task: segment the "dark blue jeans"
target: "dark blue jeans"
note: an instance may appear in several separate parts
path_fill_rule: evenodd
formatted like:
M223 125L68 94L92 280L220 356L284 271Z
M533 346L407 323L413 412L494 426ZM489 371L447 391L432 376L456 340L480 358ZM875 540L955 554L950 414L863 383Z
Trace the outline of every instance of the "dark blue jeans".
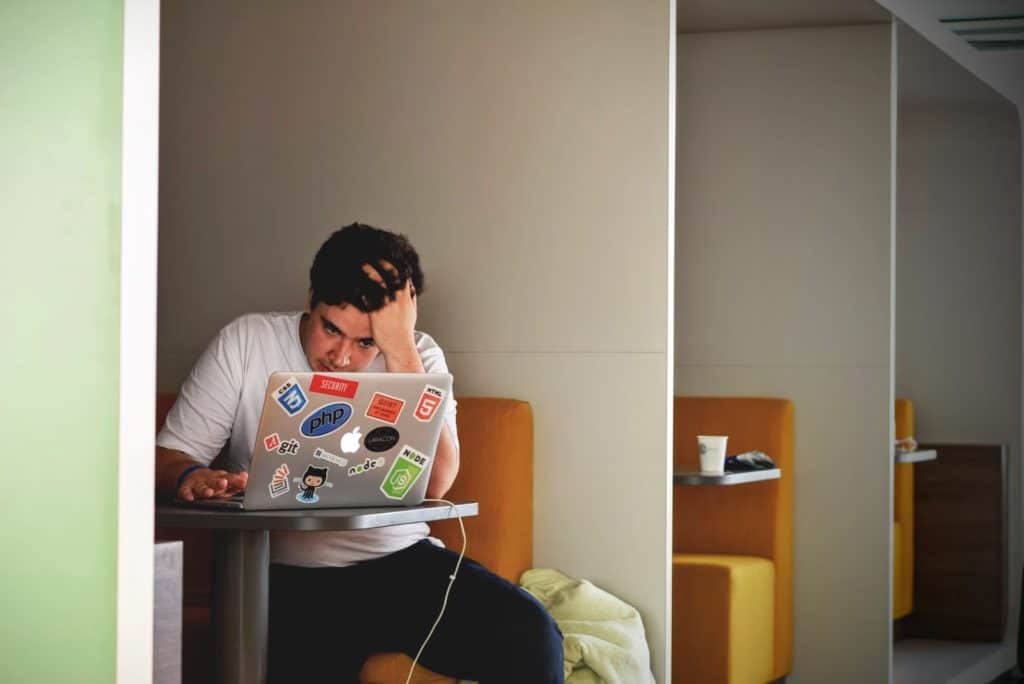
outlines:
M297 682L357 683L359 670L369 655L380 652L402 652L414 657L435 619L458 554L423 540L394 554L343 568L307 568L274 564L270 568L269 684ZM563 680L562 636L551 616L533 596L466 558L462 563L444 615L418 662L435 672L484 684L561 684Z

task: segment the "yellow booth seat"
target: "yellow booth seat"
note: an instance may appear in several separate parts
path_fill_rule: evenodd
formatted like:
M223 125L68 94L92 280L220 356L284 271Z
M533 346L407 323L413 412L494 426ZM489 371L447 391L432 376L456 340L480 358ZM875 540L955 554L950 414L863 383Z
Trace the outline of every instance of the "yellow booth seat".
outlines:
M730 454L760 449L774 459L782 471L781 479L734 486L675 486L673 508L673 563L672 664L673 682L692 684L763 684L787 676L792 666L793 405L789 400L768 398L676 397L674 411L674 460L676 469L700 470L696 435L727 435Z
M913 604L914 538L914 465L910 463L896 463L894 469L893 577L893 598L892 615L893 619L899 619L912 612ZM896 398L894 407L895 429L895 438L899 440L914 437L914 411L912 401L902 398Z
M514 399L479 397L459 397L457 419L461 457L458 477L445 498L455 501L475 500L479 502L479 515L464 520L469 542L466 555L513 583L517 583L523 572L532 567L533 531L533 424L530 403ZM156 538L185 540L186 550L184 640L185 644L184 681L206 681L214 670L210 613L211 536L208 530L160 528ZM405 682L411 663L411 657L400 653L381 653L370 656L360 672L360 684L393 684ZM448 548L461 549L462 537L456 520L431 523L432 535L441 539ZM412 684L455 684L455 679L437 674L418 665L411 680ZM157 427L161 426L175 399L175 394L160 394L157 399Z

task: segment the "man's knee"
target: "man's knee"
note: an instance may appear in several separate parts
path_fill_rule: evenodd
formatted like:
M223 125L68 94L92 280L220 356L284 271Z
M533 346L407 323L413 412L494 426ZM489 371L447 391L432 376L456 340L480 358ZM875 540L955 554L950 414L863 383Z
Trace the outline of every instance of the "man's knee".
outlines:
M524 591L524 595L515 620L509 627L516 632L517 640L516 653L508 654L519 661L530 670L532 681L548 683L549 682L563 682L563 636L555 621L539 601Z

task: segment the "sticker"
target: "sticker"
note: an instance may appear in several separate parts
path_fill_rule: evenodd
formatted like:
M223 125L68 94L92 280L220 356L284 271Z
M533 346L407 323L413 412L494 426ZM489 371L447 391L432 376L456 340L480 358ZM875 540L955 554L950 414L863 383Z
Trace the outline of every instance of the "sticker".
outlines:
M360 433L360 427L356 426L352 431L343 435L340 441L340 446L343 453L354 453L358 451L360 446L360 441L362 437Z
M307 399L301 387L296 379L292 377L277 389L274 394L275 400L289 416L294 416L305 407L307 403Z
M357 381L348 379L331 377L323 375L314 374L309 388L310 392L331 395L344 398L354 398L359 384Z
M396 423L406 402L402 399L377 392L373 396L365 415L368 417L392 424Z
M302 423L300 428L303 435L309 437L322 437L342 427L350 418L353 412L351 405L344 403L334 403L322 407L309 414Z
M348 473L349 477L362 474L378 468L383 468L386 462L385 457L379 457L375 459L365 459L363 463L349 468Z
M437 409L442 404L444 397L444 391L431 385L426 385L421 396L414 412L415 418L422 422L429 422L433 417Z
M288 465L284 463L276 469L269 485L269 490L271 498L275 498L289 491L290 487L287 477L290 471Z
M314 458L325 460L339 466L345 466L348 464L348 460L340 456L328 452L323 449L318 447L315 450L313 454Z
M280 445L281 441L278 433L274 433L264 438L264 443L266 451L273 451Z
M277 452L284 455L297 455L300 444L296 439L290 439L280 444Z
M293 481L299 483L299 492L296 497L297 502L313 504L319 502L319 497L316 493L316 490L321 487L333 487L332 483L327 482L329 468L325 467L318 467L309 465L301 478L293 478Z
M381 491L390 499L403 499L418 479L428 462L428 458L408 446L404 446L399 456L394 462L380 487Z
M395 428L383 426L373 430L366 435L363 441L365 448L373 452L381 452L386 451L394 446L398 441L400 437L399 433Z

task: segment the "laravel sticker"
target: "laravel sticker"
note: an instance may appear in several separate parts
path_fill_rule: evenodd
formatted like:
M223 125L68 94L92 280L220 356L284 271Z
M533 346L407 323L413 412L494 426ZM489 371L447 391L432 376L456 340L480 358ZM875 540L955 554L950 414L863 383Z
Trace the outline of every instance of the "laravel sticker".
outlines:
M422 422L429 422L433 417L437 409L442 404L444 397L444 391L431 385L426 385L416 407L414 414L415 418Z
M406 402L402 399L378 392L374 394L365 414L368 417L376 419L394 425L397 421Z
M357 381L314 374L309 389L312 392L346 398L354 398L359 384Z

